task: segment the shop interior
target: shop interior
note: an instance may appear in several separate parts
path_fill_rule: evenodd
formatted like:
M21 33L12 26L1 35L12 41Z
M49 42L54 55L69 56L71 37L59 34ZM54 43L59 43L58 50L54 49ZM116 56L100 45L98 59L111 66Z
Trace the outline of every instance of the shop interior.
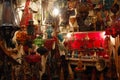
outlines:
M120 0L0 0L0 58L0 80L120 80L120 22Z

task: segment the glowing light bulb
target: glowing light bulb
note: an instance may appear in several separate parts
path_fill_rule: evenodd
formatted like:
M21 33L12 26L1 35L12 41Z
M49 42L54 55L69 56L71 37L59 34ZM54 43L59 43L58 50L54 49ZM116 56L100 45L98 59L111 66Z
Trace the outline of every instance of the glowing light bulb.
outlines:
M71 37L71 33L68 33L67 36L67 38L70 38Z
M53 15L56 16L59 14L59 10L56 8L54 8L53 11Z

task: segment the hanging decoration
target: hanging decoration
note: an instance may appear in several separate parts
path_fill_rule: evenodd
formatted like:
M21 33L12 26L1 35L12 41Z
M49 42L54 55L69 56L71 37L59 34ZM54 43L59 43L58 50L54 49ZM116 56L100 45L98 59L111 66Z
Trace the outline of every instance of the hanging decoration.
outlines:
M33 20L29 20L28 23L27 30L27 34L30 36L34 36L35 34L35 25L33 23L35 22Z
M17 42L21 44L24 44L28 38L27 33L23 31L19 32L16 34L16 36Z
M119 6L116 2L116 0L115 0L114 5L111 6L111 9L110 9L113 14L112 18L111 16L112 20L113 20L111 25L109 25L111 26L107 28L106 31L106 35L110 35L114 38L116 38L119 34L120 36L120 21L119 10L120 10Z
M118 36L119 34L120 36L120 18L119 18L115 20L110 27L106 28L106 32L105 30L106 34L105 32L106 35L110 35L114 38Z
M41 56L38 54L29 54L31 55L27 55L25 58L25 60L29 63L36 63L41 61Z
M17 14L14 8L14 4L15 6L14 1L9 0L5 0L4 2L3 0L3 5L2 18L2 24L5 25L18 26L20 24L16 22L18 22ZM7 14L8 15L5 14L6 12Z
M47 48L43 47L45 46L40 46L42 47L37 48L37 52L41 55L43 55L48 52Z
M45 40L44 46L48 49L46 50L49 50L49 52L52 48L54 44L54 43L56 40L52 38L53 39L49 39Z
M106 10L110 10L113 5L114 1L115 0L104 0L104 7Z
M47 33L47 37L48 39L52 38L53 28L53 26L52 25L48 25L46 32Z
M62 42L64 41L63 34L60 34L60 32L57 36L61 43Z
M44 47L44 42L46 42L42 39L42 35L39 35L38 37L33 40L33 43L38 46L37 50L36 51L41 55L43 55L48 52L47 48Z
M0 28L1 32L0 30L1 37L5 40L7 47L11 47L14 48L15 47L12 42L12 40L11 40L15 31L18 30L19 26L18 28L19 24L18 23L17 13L16 13L14 5L17 5L13 2L16 2L12 0L13 1L9 0L3 0L2 7L3 5L2 9L2 13L1 11L2 16L1 19L2 17L1 22L2 25L0 26L1 30Z
M120 14L116 14L119 12L119 5L117 3L115 4L110 8L112 9L110 9L113 14L112 18L113 20L117 18L119 15Z
M45 41L42 39L43 35L41 34L42 35L38 35L33 41L34 44L38 46L37 50L36 51L41 55L43 55L49 51L47 49L44 45Z
M38 37L33 40L34 44L38 46L39 47L43 46L44 44L44 40L42 39L42 35L39 35Z
M20 26L24 25L27 26L28 25L28 21L31 20L32 20L32 14L29 8L30 0L26 0L25 8L21 19Z

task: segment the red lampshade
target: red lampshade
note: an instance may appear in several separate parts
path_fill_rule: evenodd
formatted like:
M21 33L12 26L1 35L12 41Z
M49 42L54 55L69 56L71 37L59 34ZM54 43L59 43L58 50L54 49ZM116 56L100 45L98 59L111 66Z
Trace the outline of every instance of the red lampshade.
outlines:
M40 61L41 61L41 56L38 54L29 54L31 55L27 55L25 58L25 60L29 63L36 63Z

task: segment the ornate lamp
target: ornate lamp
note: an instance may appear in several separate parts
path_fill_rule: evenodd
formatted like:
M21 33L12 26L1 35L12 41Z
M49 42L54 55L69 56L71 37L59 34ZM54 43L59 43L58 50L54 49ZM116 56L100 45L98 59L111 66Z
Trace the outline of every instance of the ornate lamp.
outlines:
M6 24L1 26L0 27L0 32L1 36L5 42L7 47L13 47L11 48L15 47L12 43L12 38L14 34L14 32L18 29L20 29L12 25L8 25Z
M1 37L6 43L7 47L14 47L12 43L12 39L14 32L20 27L17 26L18 22L17 16L18 18L18 16L14 14L16 14L13 8L13 5L15 1L9 0L4 0L3 3L2 19L2 25L0 27L0 31Z

